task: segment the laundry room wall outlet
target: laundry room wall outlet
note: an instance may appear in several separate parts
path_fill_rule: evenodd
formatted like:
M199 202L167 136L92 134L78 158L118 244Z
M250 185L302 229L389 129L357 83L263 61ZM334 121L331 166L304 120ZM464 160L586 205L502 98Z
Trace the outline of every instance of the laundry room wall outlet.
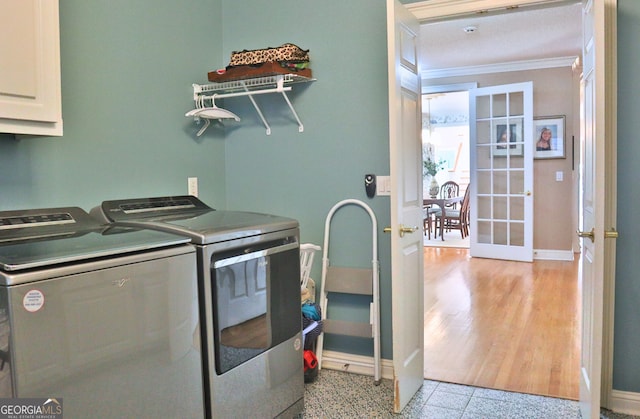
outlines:
M189 177L188 180L188 194L194 196L194 197L198 197L198 178L196 177Z

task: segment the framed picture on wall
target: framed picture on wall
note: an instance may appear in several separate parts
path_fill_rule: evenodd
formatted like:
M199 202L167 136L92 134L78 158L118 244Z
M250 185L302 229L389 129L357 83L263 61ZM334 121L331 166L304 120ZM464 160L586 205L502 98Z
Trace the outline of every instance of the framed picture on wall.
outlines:
M493 156L506 156L507 154L514 156L523 156L523 130L521 122L514 122L516 123L502 124L495 124L495 144L493 152Z
M535 117L533 122L534 132L534 140L533 144L534 150L534 159L555 159L566 158L565 143L565 115L560 116Z

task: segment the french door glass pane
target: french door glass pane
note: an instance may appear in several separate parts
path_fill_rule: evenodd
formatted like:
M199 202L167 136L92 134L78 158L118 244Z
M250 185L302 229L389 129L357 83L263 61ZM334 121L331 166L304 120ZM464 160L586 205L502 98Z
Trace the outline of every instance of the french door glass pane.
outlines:
M490 219L492 215L491 197L487 196L478 197L478 206L477 210L478 214L478 218L483 219Z
M508 245L507 233L508 229L508 224L504 222L494 222L494 233L493 244L502 245Z
M491 121L487 120L479 120L476 125L477 129L476 136L477 134L477 144L488 144L492 141L491 132Z
M485 119L490 117L491 115L490 96L478 96L476 100L476 119L480 120L481 119Z
M496 94L491 97L493 97L491 115L494 118L499 117L503 117L507 115L507 94Z
M477 185L477 195L485 195L491 193L491 178L492 172L482 171L477 173L475 181Z
M511 171L509 174L509 193L514 194L521 194L525 191L524 182L524 171Z
M477 237L478 243L487 244L492 244L491 235L491 222L487 221L478 221L477 231Z
M524 92L510 92L509 95L509 115L524 115Z
M524 246L524 223L510 223L510 245L515 246Z
M477 165L478 169L483 170L490 170L492 167L491 150L491 146L478 146L476 155L477 161Z
M493 174L494 181L493 194L507 194L507 180L508 172L504 171L494 171Z
M508 216L508 198L500 196L495 196L493 200L494 205L493 208L493 218L496 220L507 220Z
M524 197L520 196L511 196L510 199L510 212L509 217L511 221L524 221Z

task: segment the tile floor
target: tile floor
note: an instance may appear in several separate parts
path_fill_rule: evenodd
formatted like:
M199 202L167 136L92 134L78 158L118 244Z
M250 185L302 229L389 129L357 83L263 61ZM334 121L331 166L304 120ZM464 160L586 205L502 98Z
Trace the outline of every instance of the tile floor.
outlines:
M433 418L442 419L455 418L459 419L492 418L542 418L547 419L580 418L578 403L575 401L480 388L427 380L417 394L400 414L392 414L393 392L391 380L383 379L379 386L375 386L371 377L324 369L320 371L315 381L305 385L305 404L304 419L322 418L326 419L349 418ZM615 414L603 410L601 419L615 419L632 418L634 416Z

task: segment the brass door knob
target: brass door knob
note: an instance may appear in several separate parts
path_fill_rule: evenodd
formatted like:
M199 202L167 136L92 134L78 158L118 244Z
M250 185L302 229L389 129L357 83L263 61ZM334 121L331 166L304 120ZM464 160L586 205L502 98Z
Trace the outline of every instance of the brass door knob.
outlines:
M592 228L591 231L587 232L577 231L577 235L580 237L585 238L589 238L593 243L595 239L595 235L594 228ZM607 238L618 238L619 234L617 230L614 229L616 228L611 228L611 230L607 231L604 232L604 237Z
M400 237L405 237L403 236L407 233L412 233L419 230L419 227L415 226L416 227L407 227L402 224L401 223L399 231ZM390 226L383 228L383 233L390 233L392 230Z
M595 232L593 227L591 230L592 231L587 232L579 231L578 229L577 233L578 237L585 238L589 238L591 241L593 243L595 239Z
M415 226L416 227L407 227L403 225L401 225L400 228L400 236L403 237L405 233L413 233L419 230L419 227Z

